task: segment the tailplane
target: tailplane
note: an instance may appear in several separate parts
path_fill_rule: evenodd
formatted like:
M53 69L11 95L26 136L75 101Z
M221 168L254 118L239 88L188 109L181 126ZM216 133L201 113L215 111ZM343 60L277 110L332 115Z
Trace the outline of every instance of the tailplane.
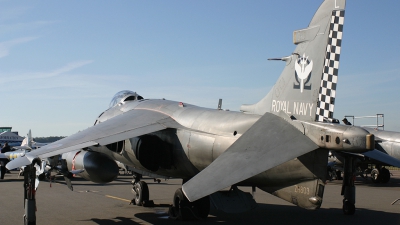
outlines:
M343 30L345 0L325 0L318 9L307 28L299 30L293 31L293 42L297 46L292 55L278 59L286 62L286 65L278 80L269 93L260 101L253 105L241 105L241 111L245 112L263 115L264 113L269 112L279 115L282 111L289 115L301 120L308 121L320 121L333 118L334 105L335 99Z

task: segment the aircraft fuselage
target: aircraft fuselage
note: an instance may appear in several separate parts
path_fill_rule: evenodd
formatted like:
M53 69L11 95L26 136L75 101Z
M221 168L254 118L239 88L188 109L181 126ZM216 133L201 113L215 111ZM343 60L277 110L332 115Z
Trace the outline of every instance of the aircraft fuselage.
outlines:
M168 129L152 133L166 143L170 149L173 156L173 169L163 171L162 167L157 173L172 177L188 178L193 176L206 167L223 152L257 121L261 117L258 115L253 115L236 112L205 108L168 100L142 100L140 101L126 102L122 105L108 109L96 121L101 122L128 111L137 109L161 112L169 116L182 125L186 129ZM132 140L125 140L124 150L120 156L128 153L130 162L120 161L136 168L145 169L137 160L137 158L132 150Z

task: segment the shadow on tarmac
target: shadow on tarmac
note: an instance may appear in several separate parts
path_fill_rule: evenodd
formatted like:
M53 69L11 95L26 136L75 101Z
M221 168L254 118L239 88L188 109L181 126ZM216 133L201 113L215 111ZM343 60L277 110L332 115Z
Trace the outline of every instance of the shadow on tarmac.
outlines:
M93 218L90 220L100 225L127 224L142 224L143 221L152 224L168 225L177 224L181 225L192 224L242 224L263 225L267 224L271 225L276 224L288 224L303 225L316 224L333 225L344 224L359 225L374 224L387 225L400 224L400 214L378 211L374 211L366 209L357 209L355 215L351 216L347 216L343 214L341 209L321 209L314 211L309 211L293 206L271 205L265 204L259 204L256 209L248 212L235 214L230 214L215 210L211 210L209 217L207 219L199 221L176 221L169 219L167 213L168 207L156 208L154 213L138 213L133 216L141 220L139 223L134 218L122 217L118 217L107 219L101 219Z

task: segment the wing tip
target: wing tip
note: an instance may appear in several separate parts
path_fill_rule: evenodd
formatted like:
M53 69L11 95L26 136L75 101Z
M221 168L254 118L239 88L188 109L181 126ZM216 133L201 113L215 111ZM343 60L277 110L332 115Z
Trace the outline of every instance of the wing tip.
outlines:
M25 166L31 163L30 159L24 156L25 157L20 157L13 160L6 164L6 168L9 170L10 170L20 167Z

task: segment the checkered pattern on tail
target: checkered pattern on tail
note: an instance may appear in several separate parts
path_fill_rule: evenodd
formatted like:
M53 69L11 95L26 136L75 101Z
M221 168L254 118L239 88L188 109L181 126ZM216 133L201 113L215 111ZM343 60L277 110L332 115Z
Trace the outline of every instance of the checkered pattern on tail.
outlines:
M328 41L326 50L326 54L322 74L321 84L319 92L319 98L317 106L316 115L316 121L323 121L324 118L333 118L334 105L336 93L337 78L338 74L339 62L341 47L342 36L343 32L344 14L344 10L339 10L337 11L332 11Z

